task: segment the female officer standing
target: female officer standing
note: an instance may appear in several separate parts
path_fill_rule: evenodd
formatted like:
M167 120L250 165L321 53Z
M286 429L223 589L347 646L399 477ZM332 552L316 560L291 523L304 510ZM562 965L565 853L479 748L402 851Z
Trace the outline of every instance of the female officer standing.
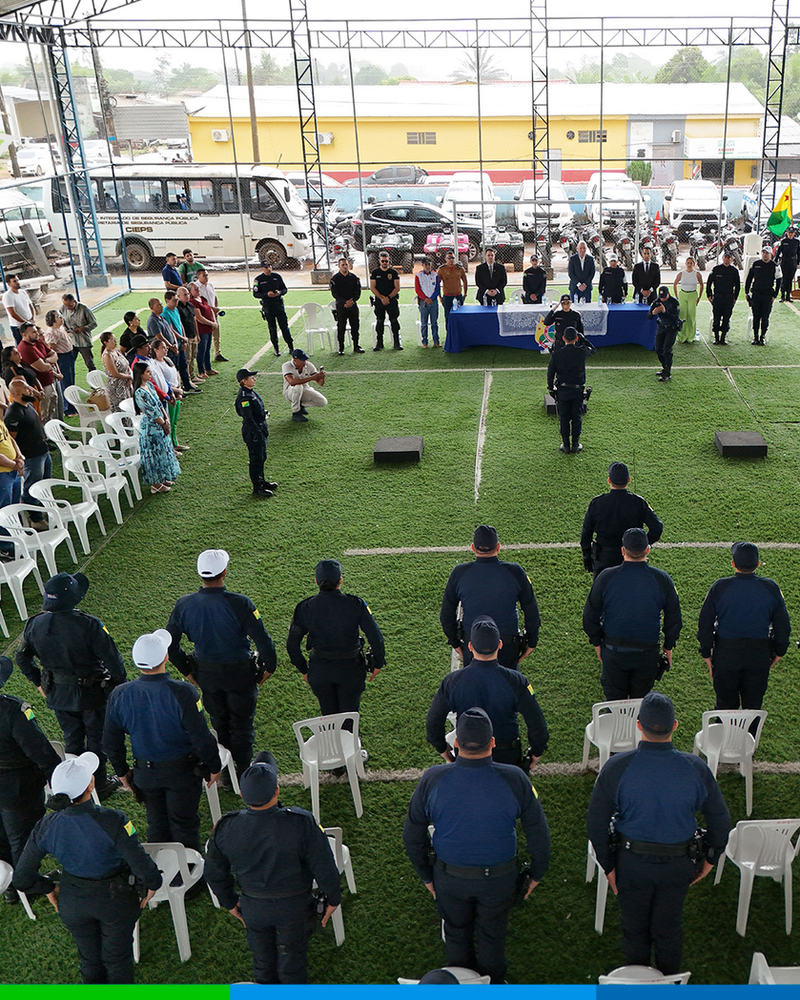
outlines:
M155 864L140 845L133 825L121 811L96 806L91 799L99 758L91 751L57 765L51 777L52 796L46 803L53 811L40 820L32 831L14 874L14 887L20 891L46 893L75 940L79 951L82 979L85 984L128 984L133 982L133 959L132 936L140 910L161 885L161 876ZM63 868L60 884L38 873L41 861L47 853L56 858ZM141 903L134 881L141 883L147 892Z

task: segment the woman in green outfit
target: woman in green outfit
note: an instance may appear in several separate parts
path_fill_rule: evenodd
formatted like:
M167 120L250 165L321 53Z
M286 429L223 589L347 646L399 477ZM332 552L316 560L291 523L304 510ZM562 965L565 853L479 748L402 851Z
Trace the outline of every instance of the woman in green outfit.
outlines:
M703 279L701 273L696 270L694 258L688 255L685 262L684 269L678 272L673 285L680 309L679 314L683 321L683 325L677 337L677 342L689 343L694 341L697 332L696 315L697 304L702 296L703 288Z

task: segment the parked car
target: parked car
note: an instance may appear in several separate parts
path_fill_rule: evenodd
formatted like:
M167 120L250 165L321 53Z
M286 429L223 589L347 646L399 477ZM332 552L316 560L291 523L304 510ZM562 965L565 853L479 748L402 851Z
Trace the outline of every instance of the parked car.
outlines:
M413 253L423 253L428 234L452 229L452 217L436 206L424 202L412 201L384 201L364 206L363 216L359 211L352 217L351 222L355 249L362 250L374 235L391 229L398 233L409 233L413 238ZM480 252L481 230L473 224L462 226L459 222L459 233L467 234L469 241L469 260L477 259Z
M551 180L549 184L549 204L518 204L514 209L517 228L524 234L528 234L549 223L552 228L560 228L573 222L575 213L570 205L570 199L562 183ZM532 179L523 181L513 197L516 202L529 202L536 197L536 182Z
M297 190L299 197L311 208L320 209L320 199L317 193L307 191L305 183L305 175L303 171L291 171L286 173L286 177ZM321 174L322 192L326 213L336 208L335 194L329 193L329 189L343 187L340 182L326 174ZM319 184L319 177L312 173L312 184Z
M756 225L758 213L758 201L760 186L760 182L756 181L742 198L742 216L745 226L745 231L748 231ZM795 224L800 223L800 180L791 180L792 191L791 195L792 199L793 220ZM760 224L763 229L774 206L771 188L762 200ZM776 180L774 199L777 201L790 183L789 177Z
M597 172L591 175L586 191L586 214L589 221L605 228L616 226L621 222L634 221L636 214L636 205L639 204L639 223L649 221L648 210L640 189L627 175L621 172L602 172L602 213L600 203L596 201L600 196L600 182L601 174Z
M664 197L663 215L665 223L677 230L679 239L684 240L689 232L699 226L710 224L715 227L720 224L725 225L727 221L727 211L723 204L721 211L720 189L713 181L697 179L674 181ZM727 195L722 195L722 201L727 200Z
M305 175L304 171L287 171L285 174L288 180L298 189L305 188ZM343 186L339 181L324 173L320 175L323 188L339 188ZM312 172L312 183L317 180L316 174Z
M19 176L40 176L53 173L53 163L49 147L45 145L28 145L19 147L16 151L17 162L19 167ZM56 164L60 163L59 158L56 154Z
M487 174L461 172L455 174L442 200L442 208L448 211L452 220L453 203L457 203L457 223L484 225L493 227L496 223L496 198L491 180Z
M368 176L360 178L362 186L413 185L426 183L428 172L422 168L411 165L392 165L380 169ZM359 183L358 177L345 180L345 185L351 187L357 187Z

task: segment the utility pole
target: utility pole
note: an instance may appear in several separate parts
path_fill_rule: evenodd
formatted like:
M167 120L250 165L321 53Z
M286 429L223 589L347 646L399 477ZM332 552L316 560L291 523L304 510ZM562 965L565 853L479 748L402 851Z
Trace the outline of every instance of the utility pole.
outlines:
M250 37L247 25L246 0L242 0L242 12L244 32L245 58L247 85L249 102L253 160L255 164L261 162L258 131L258 123L255 104L250 46Z
M12 136L2 86L0 86L0 121L4 133L10 137ZM11 164L11 172L14 177L19 177L20 175L16 152L16 146L12 138L9 144L9 156Z

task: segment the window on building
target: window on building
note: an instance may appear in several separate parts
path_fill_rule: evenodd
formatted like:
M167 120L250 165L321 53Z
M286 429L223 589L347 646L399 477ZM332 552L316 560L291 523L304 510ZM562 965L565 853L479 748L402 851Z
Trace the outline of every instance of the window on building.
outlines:
M607 130L578 130L578 139L579 143L605 143L607 140Z
M435 132L407 132L407 144L412 145L435 145L437 141L436 134Z

